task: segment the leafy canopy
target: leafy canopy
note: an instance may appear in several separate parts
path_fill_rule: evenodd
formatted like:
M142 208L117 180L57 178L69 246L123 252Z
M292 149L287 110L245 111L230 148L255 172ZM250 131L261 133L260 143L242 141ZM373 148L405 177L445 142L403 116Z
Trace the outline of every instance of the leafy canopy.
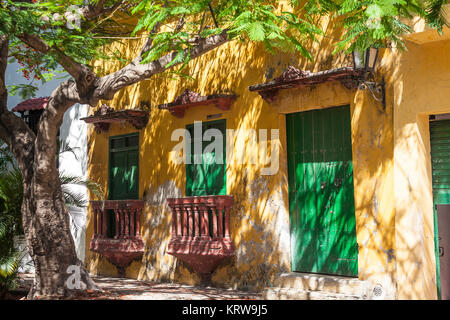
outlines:
M306 44L324 34L319 25L320 17L331 16L341 23L345 31L337 41L336 51L351 51L355 48L364 49L370 46L382 47L392 44L402 47L402 35L412 30L400 20L417 15L423 17L430 26L440 31L446 23L443 18L442 7L450 1L446 0L303 0L280 1L260 0L174 0L170 1L138 0L123 1L115 0L0 0L0 33L10 37L10 61L18 61L21 65L24 76L28 79L47 81L53 77L64 55L75 62L85 64L98 59L123 59L118 52L105 52L104 45L111 42L134 38L149 38L152 44L142 55L141 63L147 63L158 59L167 53L174 52L176 56L165 68L179 65L178 72L191 60L189 49L201 39L226 32L231 39L263 43L266 49L273 53L277 50L293 50L312 60ZM32 84L11 87L13 93L24 91L33 94ZM37 38L41 41L38 46L33 40Z

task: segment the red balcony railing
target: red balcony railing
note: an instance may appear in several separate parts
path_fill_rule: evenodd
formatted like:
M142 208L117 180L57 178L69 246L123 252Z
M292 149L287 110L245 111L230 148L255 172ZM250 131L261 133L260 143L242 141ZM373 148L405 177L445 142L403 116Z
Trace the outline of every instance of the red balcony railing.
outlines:
M93 212L93 216L94 234L90 244L90 250L104 256L113 264L118 268L118 272L120 276L125 276L125 267L130 264L132 260L142 257L144 251L144 247L142 239L140 235L140 218L144 204L143 200L107 200L103 201L91 201Z
M169 243L167 253L177 257L192 267L194 271L200 274L204 282L208 282L213 271L222 260L233 256L234 252L234 248L230 236L230 213L233 202L233 196L200 196L196 197L174 198L166 199L172 212L172 222L171 239Z

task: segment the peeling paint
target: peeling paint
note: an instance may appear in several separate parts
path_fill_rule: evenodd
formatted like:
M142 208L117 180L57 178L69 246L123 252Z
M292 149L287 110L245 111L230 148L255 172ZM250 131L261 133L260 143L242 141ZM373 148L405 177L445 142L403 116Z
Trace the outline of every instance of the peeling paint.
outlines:
M330 39L316 47L317 58L313 63L293 54L267 55L260 45L231 42L189 63L187 70L195 78L172 80L162 77L154 78L121 91L108 104L114 108L137 107L142 99L153 105L170 102L187 88L205 94L233 91L238 97L230 109L223 112L220 119L226 119L227 129L280 129L280 169L274 176L261 176L261 164L243 164L227 163L227 194L234 196L230 223L232 240L236 250L235 257L219 265L211 278L215 286L239 288L262 288L272 283L279 273L290 272L290 243L285 114L350 104L354 177L356 234L359 247L358 264L360 280L368 281L382 291L385 297L405 297L436 298L436 291L433 255L433 240L431 180L427 131L426 106L439 113L450 110L450 100L442 101L443 91L450 93L442 84L434 85L432 73L447 75L450 65L446 52L437 45L410 48L409 52L401 53L391 49L380 50L380 57L384 70L380 70L386 76L387 102L385 111L380 111L381 105L365 90L346 90L339 82L320 84L313 87L280 90L277 100L269 105L256 93L248 91L248 86L259 83L278 75L289 65L311 70L344 66L349 57L329 55L334 46ZM187 110L183 119L174 117L167 111L151 108L149 125L140 131L140 196L147 202L141 226L146 248L143 260L135 262L127 269L127 275L152 280L164 280L192 284L199 283L200 279L188 266L165 253L170 236L170 211L165 203L165 198L183 196L185 188L185 166L170 162L174 142L170 141L171 132L199 120L204 120L214 106L201 106ZM112 125L109 133L97 134L90 130L89 175L102 183L107 191L107 142L109 136L135 132L134 127ZM95 273L114 274L114 268L87 249L86 258L90 271ZM127 45L113 44L127 57L132 57L141 44L136 41ZM112 71L120 67L113 62L108 62L101 66ZM92 234L92 218L89 219L86 237L88 242ZM236 152L249 146L246 142L241 145L231 144ZM419 97L418 87L430 92ZM440 44L449 50L450 40ZM423 66L425 60L432 65Z

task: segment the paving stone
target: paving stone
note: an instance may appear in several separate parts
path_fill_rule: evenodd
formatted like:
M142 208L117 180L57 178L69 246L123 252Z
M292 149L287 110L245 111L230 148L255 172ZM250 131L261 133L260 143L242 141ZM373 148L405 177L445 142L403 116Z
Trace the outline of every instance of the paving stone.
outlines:
M185 285L176 283L169 283L142 281L133 279L92 276L95 282L103 292L90 292L85 296L78 298L83 299L129 300L236 300L260 300L262 297L262 293L252 292L212 287L206 287ZM25 297L33 281L33 274L20 274L19 288L14 292L21 293Z

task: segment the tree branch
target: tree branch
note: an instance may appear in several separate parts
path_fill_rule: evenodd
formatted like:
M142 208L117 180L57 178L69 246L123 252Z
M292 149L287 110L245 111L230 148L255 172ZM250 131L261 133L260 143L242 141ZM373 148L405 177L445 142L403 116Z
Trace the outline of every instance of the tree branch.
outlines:
M140 61L142 61L142 56L148 51L152 48L153 40L153 38L151 38L151 35L155 34L159 31L161 26L161 22L157 22L152 29L149 36L147 40L141 49L139 56ZM180 24L180 21L183 21L183 26L184 24L184 15L183 15L177 26ZM162 6L165 7L167 6L167 3L166 3Z
M183 27L185 24L185 15L183 14L180 18L177 24L174 32L176 33L180 32Z
M150 78L152 75L164 72L168 64L175 59L177 52L171 52L154 61L147 64L140 64L141 58L140 56L119 71L110 74L98 79L95 90L93 93L90 104L94 105L101 99L109 100L112 99L115 93L123 88L136 83L142 80ZM202 55L216 48L230 40L226 29L220 34L211 36L207 38L200 39L197 45L185 50L186 55L189 53L191 58L193 59ZM182 62L174 64L174 67Z
M75 79L78 89L80 95L83 96L89 92L91 84L95 81L96 75L92 72L88 66L78 63L68 56L63 53L59 48L50 46L43 41L38 35L32 34L22 34L19 38L25 43L34 49L44 54L50 53L52 51L56 53L58 61L63 68Z
M58 48L54 46L50 46L36 34L28 34L24 33L19 38L21 40L32 48L44 54L50 53L51 51L55 52L58 58L58 61L65 70L78 82L85 74L89 68L75 61ZM86 20L91 20L109 13L113 12L122 5L126 3L126 1L119 1L110 7L104 8L104 6L107 0L99 0L96 5L89 4L81 8L80 12Z
M142 62L142 56L148 51L152 48L153 40L150 36L157 33L159 30L161 26L161 22L157 22L153 28L150 33L150 35L146 41L141 49L139 56Z
M217 21L214 14L213 10L211 6L211 2L208 2L208 6L212 16L214 23L217 29L218 28L219 28Z
M93 5L89 4L81 8L80 11L81 15L87 20L89 21L101 16L108 14L116 10L117 8L126 3L126 1L120 1L109 7L105 8L104 7L106 0L99 0L97 4Z
M67 72L76 79L80 74L82 69L81 64L77 63L71 58L63 53L62 51L55 47L50 46L36 34L22 34L19 38L25 43L32 48L44 54L50 53L52 50L56 53L58 57L58 61Z
M0 138L7 143L17 160L22 160L28 157L32 151L32 144L35 138L35 135L22 119L18 117L12 112L7 109L7 102L8 92L6 87L5 78L7 63L9 44L9 38L5 35L0 35ZM22 165L21 170L25 169Z
M206 16L206 11L205 11L202 16L202 17L198 33L198 35L203 31L205 18Z

